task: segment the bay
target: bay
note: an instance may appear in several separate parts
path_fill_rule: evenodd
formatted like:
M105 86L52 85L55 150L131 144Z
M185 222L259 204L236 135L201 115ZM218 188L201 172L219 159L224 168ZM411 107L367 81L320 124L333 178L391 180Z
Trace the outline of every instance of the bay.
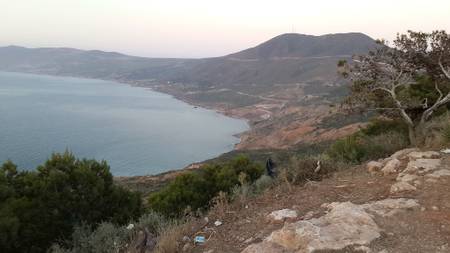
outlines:
M10 159L22 169L34 169L50 157L52 152L64 152L67 148L78 157L106 160L115 176L125 176L154 174L183 167L191 163L211 158L231 150L239 140L235 135L248 129L247 123L242 120L230 118L210 110L194 107L176 99L171 96L146 89L108 81L4 72L0 72L0 163Z

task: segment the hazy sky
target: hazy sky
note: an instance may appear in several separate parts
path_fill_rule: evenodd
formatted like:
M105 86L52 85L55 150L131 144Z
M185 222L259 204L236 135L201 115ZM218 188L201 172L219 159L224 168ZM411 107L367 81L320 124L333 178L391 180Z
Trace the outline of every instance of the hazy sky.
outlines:
M160 57L203 57L224 55L253 46L282 33L293 32L317 35L341 32L363 32L374 38L384 38L392 40L397 32L404 32L409 29L425 31L436 29L444 29L450 32L450 0L379 0L375 1L363 0L279 0L273 1L255 0L75 0L0 0L0 46L13 44L31 47L50 47L57 46L116 51L134 55Z

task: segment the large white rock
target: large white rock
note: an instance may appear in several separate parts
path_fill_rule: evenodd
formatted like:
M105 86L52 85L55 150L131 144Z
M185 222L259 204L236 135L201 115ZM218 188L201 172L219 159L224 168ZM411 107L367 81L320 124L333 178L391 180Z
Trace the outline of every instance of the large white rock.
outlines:
M392 155L391 154L390 159L400 159L398 160L404 159L409 153L420 150L416 148L408 148L406 149L400 150L396 152Z
M287 219L291 219L299 217L297 211L289 209L281 209L283 210L279 210L271 212L268 216L271 220L276 221L283 221Z
M401 163L399 159L394 158L394 159L389 160L386 164L381 171L382 171L384 175L388 175L391 174L396 173Z
M374 215L388 216L392 215L401 210L418 206L417 201L405 199L386 199L386 200L374 202L362 205L357 205L350 202L332 203L328 205L329 212L322 217L285 224L283 228L275 231L262 242L256 244L252 244L242 251L244 253L267 253L271 252L276 253L286 252L307 253L323 250L323 251L340 250L350 246L358 247L362 245L367 245L374 240L380 237L381 228L375 222Z
M409 162L406 168L401 174L416 174L423 175L435 170L439 167L441 163L441 159L418 159Z

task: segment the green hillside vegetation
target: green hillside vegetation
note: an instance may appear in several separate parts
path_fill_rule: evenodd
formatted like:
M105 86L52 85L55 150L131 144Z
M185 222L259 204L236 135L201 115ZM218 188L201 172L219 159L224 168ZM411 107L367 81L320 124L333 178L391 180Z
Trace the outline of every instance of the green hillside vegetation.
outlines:
M17 166L8 160L0 167L0 252L45 252L53 242L69 240L75 226L84 223L94 226L99 223L108 221L114 224L124 224L133 218L139 217L142 212L141 198L139 194L130 192L113 184L113 179L106 161L99 162L92 160L77 160L69 151L62 154L53 154L50 159L33 171L18 171Z

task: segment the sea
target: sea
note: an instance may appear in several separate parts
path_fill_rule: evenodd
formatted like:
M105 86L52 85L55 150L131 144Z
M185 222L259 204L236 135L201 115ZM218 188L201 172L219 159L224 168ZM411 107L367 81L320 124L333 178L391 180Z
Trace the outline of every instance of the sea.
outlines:
M128 176L156 174L170 170L182 168L192 163L212 158L232 150L239 141L238 134L249 129L246 121L225 116L214 111L196 107L176 99L172 96L147 89L109 81L6 72L0 72L0 164L7 160L11 160L22 170L32 170L47 160L51 154L68 150L79 158L106 160L114 176Z

